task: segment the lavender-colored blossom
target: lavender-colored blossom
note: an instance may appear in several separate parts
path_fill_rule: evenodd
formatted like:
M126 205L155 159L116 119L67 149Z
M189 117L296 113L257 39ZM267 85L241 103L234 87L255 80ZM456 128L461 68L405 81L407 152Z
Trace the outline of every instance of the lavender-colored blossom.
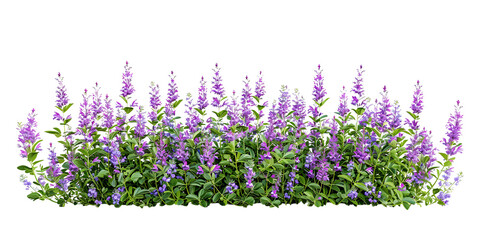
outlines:
M290 94L289 94L287 86L283 85L282 86L280 92L280 96L278 100L277 116L278 116L277 126L275 127L282 128L283 128L287 126L287 114L289 113L290 109Z
M364 97L363 80L363 74L365 71L362 66L361 64L358 70L357 68L357 75L355 78L354 85L351 91L355 93L356 94L352 96L352 99L351 104L358 107L365 107L366 102Z
M206 164L208 167L212 167L215 159L217 158L215 151L215 150L213 147L212 141L206 139L203 146L203 154L202 154L200 159L202 163L202 164Z
M354 190L351 190L348 194L348 198L349 196L352 200L357 198L358 197L358 193Z
M98 85L98 83L97 82L94 88L94 93L90 96L88 97L92 99L92 104L91 102L90 109L91 118L94 122L97 118L104 110L104 107L101 100L102 96L100 92L99 93L100 88Z
M197 102L197 105L200 110L203 110L207 108L208 107L207 90L206 86L206 82L202 76L201 78L199 90L199 94Z
M155 154L155 155L157 159L156 163L158 164L162 164L163 166L167 165L167 160L168 156L166 150L166 144L163 140L163 134L160 134L160 139L155 143L156 145L157 151Z
M62 108L68 104L69 103L69 99L67 94L66 92L66 88L63 81L63 78L59 72L58 74L58 78L56 78L56 80L58 83L56 93L57 100L56 101L56 105L58 108Z
M218 67L218 64L215 64L215 69L212 70L215 72L215 76L213 77L211 93L212 91L214 94L212 101L212 106L220 108L225 104L221 102L225 95L225 92L222 81L223 81L222 78L219 73L221 68Z
M448 204L449 200L448 200L451 196L451 195L442 191L438 193L437 198L440 200L446 205Z
M95 200L94 203L97 205L101 205L102 203L103 202L99 200Z
M225 189L225 193L226 192L229 194L233 194L233 191L238 189L238 187L234 182L230 182Z
M348 98L345 91L345 87L343 85L343 88L342 93L340 97L340 101L339 106L337 111L339 112L340 116L345 117L345 115L349 112L348 105Z
M298 89L295 89L294 94L295 97L292 108L294 112L293 111L293 116L295 119L298 131L297 130L297 134L299 134L301 129L305 127L304 121L306 116L306 112L305 108L306 108L304 99L299 93Z
M144 137L146 134L146 121L142 107L140 107L138 111L138 113L135 119L135 120L137 124L136 124L134 132L137 137L140 138Z
M186 148L186 144L184 141L189 138L181 132L180 135L178 139L176 140L180 142L179 143L177 150L175 152L174 157L180 161L181 163L182 161L182 169L185 171L189 170L190 168L187 161L188 160L190 155L188 150Z
M197 170L197 174L200 175L200 174L204 174L204 171L202 167L200 166L198 166Z
M246 174L244 174L244 176L247 182L246 184L246 188L253 188L253 184L252 181L256 174L257 173L253 172L253 168L249 167L247 167L247 171L248 170Z
M115 124L114 120L113 109L111 105L111 100L107 94L104 101L104 106L105 106L103 114L104 121L103 122L103 127L110 128Z
M85 88L83 96L83 100L80 106L79 121L79 126L77 127L81 128L85 127L87 128L90 126L91 122L91 114L90 109L89 98L90 98L87 93L89 91L86 89Z
M314 101L318 102L322 101L325 96L327 92L325 90L323 86L324 81L324 77L322 75L322 70L320 65L318 65L318 69L315 71L316 75L314 79L313 98Z
M238 123L240 122L239 111L240 113L240 107L238 101L238 99L235 94L235 91L233 91L230 102L229 103L227 107L227 113L230 118L230 126L234 126Z
M166 125L170 121L170 117L175 115L175 110L173 107L173 103L179 98L177 85L175 81L175 75L173 75L173 70L169 76L170 78L170 83L168 84L169 88L167 94L166 104L165 109L165 113L166 117L164 118L164 122Z
M97 192L95 188L92 188L88 190L88 197L93 198L97 198Z
M113 194L112 195L112 200L114 205L118 205L119 204L121 199L121 195L119 193L115 193Z
M446 153L451 156L455 155L462 152L462 145L457 144L459 140L461 134L462 124L462 120L463 116L460 111L462 107L459 100L455 106L455 110L454 114L451 114L448 121L446 126L447 130L446 134L447 138L443 138L442 142L446 149Z
M185 121L185 125L189 128L190 133L194 134L197 130L197 127L201 121L200 117L199 119L199 114L194 108L193 99L191 94L189 93L188 92L186 101L187 101L185 113L187 114L187 117Z
M353 157L357 159L360 164L361 164L370 159L370 155L371 154L367 153L366 144L365 131L363 128L362 133L363 131L363 135L357 142Z
M255 96L259 98L260 99L264 96L266 92L265 89L265 83L263 81L262 71L261 70L258 79L255 84Z
M39 140L40 140L40 136L36 129L37 127L37 123L35 119L36 116L35 109L31 109L33 110L29 113L27 120L27 123L23 124L19 123L18 126L17 130L19 131L18 140L18 146L20 149L20 155L22 158L26 158L29 152L30 147L34 144ZM35 148L31 150L35 151L41 151L40 144L37 144Z
M329 148L330 150L328 154L328 159L334 163L338 163L343 158L341 154L338 153L339 146L337 137L336 136L337 132L338 134L338 127L334 117L333 118L330 125L331 129L330 132L331 136L329 142Z
M249 123L254 120L250 107L254 105L252 98L250 85L249 87L249 80L247 75L244 81L244 87L242 91L241 104L241 115L243 122L243 126L249 126Z
M58 160L55 152L53 148L52 149L52 144L50 144L49 152L50 152L48 157L49 163L49 167L46 172L47 172L48 176L53 178L61 175L61 169L58 163Z
M161 105L161 103L159 91L159 85L154 83L155 82L151 82L149 96L150 94L150 106L152 110L148 115L149 119L153 122L153 121L157 121L157 111Z
M417 82L415 86L415 89L413 97L413 102L411 106L412 112L415 114L419 114L422 112L423 108L423 93L421 89L422 87L420 84L419 80L417 80Z
M277 106L275 101L274 101L270 109L268 118L268 122L269 124L265 133L265 136L267 140L272 141L275 139L276 135L275 129L277 125L277 120L278 122L276 107Z
M128 61L127 61L125 66L124 67L125 71L122 75L123 83L120 96L124 97L128 97L129 95L133 94L135 90L133 87L132 82L132 78L133 74L130 72L131 68L128 64Z
M399 101L395 101L393 110L391 115L390 116L389 123L390 129L396 129L401 127L402 125L402 123L400 111L400 106L398 102Z
M378 107L377 111L375 112L374 119L377 126L380 131L382 132L388 129L389 125L388 127L389 120L391 116L391 105L388 96L388 91L386 90L386 86L384 86L383 91L381 94L382 96L382 101L378 103L377 107Z
M31 186L32 183L26 179L22 181L24 182L23 183L26 188L24 189L28 190L32 187Z

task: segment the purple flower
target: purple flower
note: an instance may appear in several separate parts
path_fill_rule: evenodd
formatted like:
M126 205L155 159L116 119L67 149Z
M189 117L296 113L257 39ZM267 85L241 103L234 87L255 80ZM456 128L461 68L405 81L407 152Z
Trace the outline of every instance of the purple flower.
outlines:
M275 127L282 128L283 128L287 126L287 114L289 113L290 109L290 94L289 94L287 86L283 85L282 86L280 92L281 94L278 100L277 116L278 116L277 126Z
M148 116L151 121L157 121L157 111L158 109L161 105L161 103L159 91L159 86L158 84L154 84L154 82L151 82L149 96L150 94L150 106L152 110L149 114Z
M322 70L320 65L318 65L318 70L315 71L316 75L314 79L313 98L314 101L319 102L323 100L323 98L326 94L326 92L323 86L324 79L322 75Z
M99 92L100 88L98 85L98 83L97 82L94 88L94 92L92 96L91 94L92 102L90 108L91 119L94 121L96 120L98 115L102 114L102 113L104 110L104 106L103 106L101 98L102 96Z
M300 135L300 129L304 128L305 126L304 121L306 116L306 112L305 108L306 108L304 99L299 93L298 89L295 89L294 95L295 97L292 108L294 112L293 113L293 117L295 118L298 131L297 130L298 138Z
M175 81L175 75L173 75L173 71L172 70L170 76L169 74L170 79L169 88L167 94L166 104L165 108L165 112L166 118L164 118L164 121L168 123L170 121L170 117L175 115L175 111L173 107L173 103L179 98L177 85Z
M245 179L247 180L246 187L247 188L253 188L253 184L252 181L256 174L257 173L253 172L253 168L249 167L247 167L247 171L248 170L246 174L244 174Z
M447 205L449 201L448 199L452 196L451 195L442 191L437 195L437 198L442 201L445 205Z
M446 153L451 156L455 155L462 152L462 145L457 144L459 140L461 134L462 124L462 120L463 116L460 112L462 106L460 105L460 101L457 101L457 105L455 105L455 110L454 114L451 114L447 123L446 127L448 131L447 130L446 136L449 138L443 138L442 144L446 147Z
M391 115L390 114L389 124L391 129L393 130L401 127L402 125L402 123L400 111L400 106L398 103L398 101L395 101L393 111Z
M388 129L388 125L391 114L391 105L389 101L388 94L387 90L385 85L381 94L382 96L382 100L378 105L378 111L374 114L375 119L375 123L377 124L378 129L382 132Z
M187 161L188 160L190 155L187 149L186 148L186 144L183 140L183 138L181 138L177 150L176 149L174 157L183 163L182 168L185 171L189 170L190 168ZM179 133L182 135L183 137L183 133Z
M20 155L22 158L26 158L29 152L30 147L34 144L39 140L40 140L40 135L36 132L37 123L35 119L36 115L35 113L35 109L32 109L31 114L30 112L27 119L27 123L23 124L19 123L18 126L17 130L19 131L18 142L19 142L18 146L21 150L20 151ZM33 148L32 151L41 151L40 144L37 144L34 150Z
M328 159L334 163L338 163L343 158L341 154L338 153L339 145L337 142L338 140L336 136L336 135L338 132L337 124L335 120L335 118L333 118L330 125L331 129L330 131L331 135L329 142L329 148L330 150L328 154Z
M365 70L361 69L363 68L361 64L359 69L357 69L357 75L355 78L354 85L351 91L355 93L357 95L352 96L352 99L351 104L358 107L365 107L366 102L364 97L363 80L363 76L362 76L365 71Z
M222 81L223 81L219 73L220 69L217 64L215 64L215 68L213 71L215 72L215 76L213 77L211 93L212 91L214 94L212 102L212 106L220 108L225 104L221 102L224 97L225 93L225 92Z
M200 166L198 166L197 171L198 176L199 175L204 173L204 171L202 167Z
M166 145L164 141L163 140L163 134L160 134L160 136L159 143L156 142L155 144L156 144L157 151L155 155L157 159L156 163L158 164L162 164L163 166L167 165L167 158Z
M119 193L116 193L112 194L112 200L114 205L118 205L120 203L121 195Z
M190 133L194 134L197 130L197 127L201 120L198 113L194 108L194 106L192 97L193 96L189 93L188 92L186 101L187 101L185 113L187 114L187 117L185 121L185 125L189 128Z
M341 94L339 106L337 111L339 112L340 116L345 117L345 116L349 111L347 104L348 106L348 98L345 91L345 87L343 86L342 94Z
M348 194L348 198L349 196L352 200L357 198L358 194L355 190L351 190Z
M242 107L241 111L241 115L243 119L243 125L245 126L249 126L249 123L254 120L250 107L254 105L254 103L252 99L251 90L249 84L249 80L247 75L244 81L244 87L242 91L241 106Z
M49 162L49 167L46 172L47 172L48 176L53 178L57 177L61 175L61 169L58 163L58 160L55 152L53 148L52 149L52 145L50 142L50 148L48 149L50 153L49 154L48 158Z
M275 139L276 135L275 129L277 125L277 120L278 122L276 107L276 102L274 101L271 108L270 109L268 118L268 122L269 124L265 133L265 136L268 141L272 141Z
M86 127L86 128L90 127L91 121L91 112L89 102L89 98L90 98L87 93L88 91L86 88L84 91L83 97L83 101L80 106L79 123L79 128L81 128Z
M24 186L26 186L26 190L29 190L31 186L31 182L29 182L26 178L23 182Z
M417 84L415 85L415 89L413 97L413 102L411 106L412 112L415 114L419 114L422 112L423 108L423 93L421 89L422 87L420 84L419 80L417 80Z
M104 120L103 125L104 127L109 128L113 127L114 123L115 124L114 120L113 109L111 105L111 98L110 100L108 95L109 94L107 94L104 101L105 105L105 109L103 113Z
M260 71L259 77L257 81L256 80L255 89L255 96L259 98L260 99L264 96L266 92L265 89L265 83L263 81L262 71Z
M101 205L102 203L103 202L99 200L95 200L95 204L97 205Z
M202 164L206 164L208 167L212 167L213 165L214 160L217 158L216 155L215 150L213 147L213 146L212 142L207 139L206 140L204 143L203 154L202 154L200 159L202 163Z
M132 78L133 74L130 72L131 68L131 67L128 66L128 61L127 61L125 66L124 67L125 71L122 76L123 82L122 81L123 85L121 91L121 95L119 96L126 97L134 93L135 90L134 89L132 83Z
M63 81L63 78L59 72L58 74L58 78L56 78L56 80L58 83L56 93L57 100L56 101L57 104L55 105L59 108L62 108L68 104L69 102L69 100L66 92L66 88Z
M97 198L97 192L95 188L92 188L88 190L88 197L93 198Z
M197 103L199 109L202 110L206 109L208 107L207 90L206 86L206 82L202 76L201 78L199 91L199 95Z
M135 135L139 138L141 138L145 136L146 134L146 120L143 112L143 108L141 107L139 107L138 114L135 119L136 123L135 130L134 129Z
M238 187L234 182L230 182L225 189L225 193L226 192L229 194L233 194L233 190L237 190L238 188Z
M240 107L236 95L235 97L235 92L234 90L230 101L227 107L227 113L230 118L230 126L234 126L238 123L240 122L239 111L240 113Z
M358 162L362 164L363 163L369 159L370 159L370 154L369 154L365 151L367 150L366 147L365 131L363 128L362 133L363 131L363 135L357 142L353 157L356 158L357 158Z

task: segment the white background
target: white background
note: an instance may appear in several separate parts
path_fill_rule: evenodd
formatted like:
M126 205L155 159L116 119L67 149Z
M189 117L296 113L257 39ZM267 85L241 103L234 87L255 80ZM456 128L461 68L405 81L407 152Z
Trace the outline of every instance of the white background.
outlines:
M86 1L75 3L43 1L7 3L3 0L0 4L1 151L2 157L0 198L1 216L0 233L9 239L32 238L39 239L66 238L71 239L108 237L123 239L141 236L155 238L175 237L183 238L283 239L336 237L341 238L387 238L478 239L479 190L478 185L478 127L479 55L478 8L473 1L431 2L401 1L397 3L348 1L329 3L294 1L261 2L257 1L178 1L174 3L128 2L116 1L102 3ZM465 151L454 163L455 169L464 172L465 178L452 195L450 206L413 207L407 212L403 208L328 206L320 208L301 206L283 206L273 209L258 205L249 208L212 206L208 208L179 206L150 208L123 207L119 209L103 206L99 208L68 205L63 209L47 202L30 201L19 178L17 166L23 163L16 145L16 122L25 120L31 108L37 109L39 126L45 139L44 150L51 139L43 131L52 128L57 71L63 74L71 100L77 104L72 108L76 116L82 91L98 82L104 92L117 97L121 86L121 76L125 60L131 63L136 94L142 104L148 104L148 85L153 80L162 86L162 101L165 97L169 71L175 70L182 98L188 92L196 93L201 75L211 81L213 64L219 62L228 92L240 89L245 75L255 79L259 71L263 70L270 101L276 98L281 84L286 84L292 89L297 87L310 103L314 70L318 64L323 65L327 92L331 100L326 107L330 114L336 109L340 90L343 85L350 89L358 66L363 63L365 70L365 86L367 94L375 99L386 84L391 98L399 100L404 111L410 106L415 80L421 80L425 94L425 110L421 116L422 124L432 130L437 147L443 150L440 140L445 134L445 124L456 100L461 100L465 117L462 139Z

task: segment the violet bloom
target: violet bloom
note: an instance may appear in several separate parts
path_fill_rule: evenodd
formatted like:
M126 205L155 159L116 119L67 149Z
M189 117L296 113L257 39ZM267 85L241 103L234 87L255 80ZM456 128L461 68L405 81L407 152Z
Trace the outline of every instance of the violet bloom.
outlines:
M424 129L420 134L423 138L423 139L419 147L419 153L425 156L429 156L429 161L427 163L427 167L431 167L436 161L436 153L438 149L435 148L431 139L432 137L432 133L431 131L427 132L424 127Z
M206 140L204 143L203 150L203 154L202 154L200 159L202 163L202 164L206 164L208 167L212 167L215 159L217 158L212 142L207 139Z
M244 176L247 182L246 184L246 188L253 188L253 184L252 181L256 174L257 173L253 172L253 168L249 167L247 167L247 171L248 170L246 174L244 174Z
M384 86L383 91L381 94L382 96L382 100L378 105L378 111L376 111L375 116L375 122L377 125L378 129L382 132L386 131L388 129L388 125L391 114L391 105L388 96L388 91L386 90L386 86Z
M62 78L59 72L58 74L58 78L56 78L56 79L58 83L56 93L57 100L56 101L56 107L61 109L67 105L68 105L69 101L66 91L66 88L63 82L63 76ZM60 121L64 121L65 119L61 116L59 112L55 112L54 115L53 119L56 120ZM67 119L71 119L71 116L68 116Z
M364 97L363 80L363 76L362 76L365 71L362 66L361 64L360 67L357 71L357 75L355 78L354 85L351 91L355 93L356 94L352 96L352 99L351 104L358 107L365 107L366 101Z
M268 122L269 124L265 133L265 136L268 141L272 141L274 140L276 136L276 132L275 129L277 125L278 118L277 117L276 106L276 102L274 101L271 108L270 109L268 118Z
M119 204L121 199L121 195L119 193L115 193L113 194L112 195L112 200L114 205L118 205Z
M415 114L419 114L422 112L423 108L423 93L421 89L422 87L420 84L419 80L417 80L417 84L415 85L415 89L413 97L413 102L411 106L412 112Z
M86 88L84 91L83 97L83 101L80 106L79 122L79 126L77 127L81 128L86 127L86 128L90 127L91 121L91 117L89 101L89 97L87 93L88 92Z
M247 75L244 81L244 87L242 91L242 96L241 101L242 111L241 115L243 119L243 125L245 126L249 126L249 123L254 120L250 107L254 105L252 98L250 85L249 87L249 80Z
M327 92L325 90L323 85L324 81L324 77L322 75L322 70L320 65L318 65L318 70L315 71L316 75L314 79L313 98L314 101L318 103L322 102ZM310 106L309 111L313 116L315 118L319 117L321 114L317 105L316 104L312 106Z
M153 123L153 121L157 121L157 111L161 105L161 103L159 91L159 85L152 82L151 81L149 96L150 94L150 106L152 110L149 114L149 118Z
M127 60L125 67L124 65L125 72L122 74L123 84L121 91L121 95L119 96L125 97L125 98L134 93L135 90L134 89L132 83L132 78L133 74L130 72L131 68L128 64L128 62Z
M237 190L238 188L238 187L234 182L230 182L225 189L225 192L229 193L227 194L232 194L234 193L233 190Z
M167 159L168 155L166 151L166 144L163 140L163 134L160 134L160 136L159 143L155 142L157 150L157 151L155 154L155 155L157 159L156 163L158 164L162 164L163 166L167 165Z
M263 81L262 71L260 71L260 74L258 80L256 81L255 88L255 96L259 98L260 99L264 96L266 92L265 89L265 83Z
M295 119L298 131L297 130L297 135L299 138L300 134L300 129L304 128L305 126L304 122L306 115L306 109L305 111L306 106L304 98L300 95L298 89L295 89L294 95L295 97L292 108L294 112L293 115Z
M340 162L342 158L343 158L341 154L338 153L339 146L337 137L336 136L337 132L338 134L338 129L337 124L335 120L335 118L333 118L330 125L331 129L330 131L331 135L329 142L329 148L330 150L328 154L328 159L334 163L336 163Z
M103 114L104 121L103 123L103 127L110 128L115 124L114 120L113 109L111 105L111 100L107 94L104 101L104 106L105 106Z
M339 106L337 111L339 112L340 116L345 117L349 110L347 104L348 106L348 98L345 91L345 87L343 85L343 88L342 93L340 97L340 101Z
M169 88L167 94L166 104L165 109L165 114L167 118L164 120L169 120L168 118L175 115L175 111L173 108L173 104L179 97L178 93L178 89L177 85L175 81L175 75L173 75L173 71L172 70L170 76L169 74L170 79Z
M437 198L440 200L446 205L448 204L449 200L448 200L451 196L451 195L442 191L438 193Z
M188 150L186 147L185 139L186 141L188 138L188 136L183 133L180 133L178 138L176 139L179 143L179 145L176 151L175 152L174 157L178 160L182 162L182 169L185 171L189 170L190 168L187 161L188 160L190 155Z
M455 155L462 152L462 145L457 144L459 140L461 134L462 124L462 120L463 116L460 111L462 107L459 100L455 106L455 110L454 114L451 114L447 123L446 127L448 131L447 130L446 136L449 138L443 138L442 142L443 144L446 148L446 153L451 156Z
M62 174L60 166L59 166L57 157L55 152L53 148L52 149L52 145L50 142L50 148L48 149L50 153L49 154L48 158L49 162L49 167L46 171L49 177L54 178L59 176Z
M17 130L19 131L18 140L19 143L18 146L21 150L20 151L20 155L22 158L26 158L29 152L30 147L36 142L41 139L40 138L40 134L36 132L37 123L35 119L36 115L35 113L35 109L32 109L31 114L30 112L27 119L27 123L23 124L19 123L18 126ZM40 144L37 144L36 147L31 151L41 151Z
M138 114L135 119L135 120L137 124L136 124L134 132L137 137L140 138L144 137L146 134L146 121L142 107L139 107Z
M188 127L191 134L195 133L197 131L197 127L201 120L199 117L199 113L194 109L193 99L191 94L189 93L188 92L186 101L187 101L185 113L187 114L187 117L185 121L185 125Z
M296 184L298 184L298 180L294 178L296 177L296 171L298 168L296 165L293 170L295 171L290 172L288 176L289 176L289 180L286 185L285 189L290 192L292 193L294 190L295 183ZM290 195L287 193L285 193L285 198L290 199Z
M348 195L348 198L349 196L352 200L357 198L358 194L355 190L351 190Z
M401 127L402 125L402 123L400 111L400 106L398 102L399 101L395 101L393 110L389 120L389 125L392 130L394 130Z
M212 91L214 95L212 101L212 106L220 108L225 104L221 102L225 95L225 92L222 81L223 81L219 73L220 71L220 67L219 69L218 64L215 64L215 68L213 71L215 72L215 76L213 77L211 93Z
M199 94L197 104L199 110L203 110L207 108L208 107L207 90L206 86L206 82L202 75L200 83Z
M92 188L88 190L88 197L93 198L97 198L97 192L95 188Z
M370 159L370 154L368 154L366 150L367 150L365 134L365 129L362 130L363 134L362 138L359 138L359 140L356 145L356 149L355 149L353 157L356 158L357 158L358 162L361 164Z
M283 128L287 126L287 114L289 113L290 109L290 94L289 94L287 86L283 85L282 86L280 92L281 94L278 100L277 117L278 115L277 127L279 128Z
M26 179L24 180L23 181L24 186L26 186L25 190L29 190L31 187L31 185L32 183Z
M230 118L230 126L234 126L238 123L240 122L239 114L240 110L240 106L239 105L238 100L235 94L235 92L234 90L230 101L227 107L227 113Z
M91 95L92 101L90 108L91 119L94 121L98 118L96 117L99 116L104 110L104 106L103 106L101 98L102 96L99 92L100 88L98 85L98 83L97 82L94 88L94 93Z

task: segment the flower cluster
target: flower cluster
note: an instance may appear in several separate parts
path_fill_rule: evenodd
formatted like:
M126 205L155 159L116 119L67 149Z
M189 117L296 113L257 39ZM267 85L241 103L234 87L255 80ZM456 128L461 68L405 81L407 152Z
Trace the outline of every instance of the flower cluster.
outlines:
M103 92L97 83L92 89L84 89L79 109L78 121L72 121L71 108L64 77L58 74L54 118L59 125L44 133L54 135L57 141L49 145L46 158L49 162L42 165L41 138L37 126L35 109L28 114L27 122L18 124L18 145L22 159L28 164L17 167L23 173L20 179L30 199L49 200L63 206L68 203L87 205L131 205L142 206L195 204L205 207L213 203L247 206L259 203L277 207L281 204L305 203L309 205L322 206L328 204L403 206L408 209L412 205L449 204L453 189L463 178L462 172L454 173L453 161L464 150L460 140L462 128L462 107L458 101L446 124L447 133L442 142L445 152L441 152L432 139L432 133L421 120L420 116L424 108L422 86L418 80L414 86L413 99L407 114L403 113L398 102L389 98L387 88L383 87L376 99L367 97L364 88L364 67L360 64L351 87L344 85L334 114L328 116L322 109L328 99L323 72L319 64L313 78L313 101L308 102L296 88L293 92L286 86L281 86L279 94L271 104L265 101L266 91L264 76L261 71L255 83L245 76L242 89L227 96L219 66L215 64L212 76L201 77L197 94L187 93L184 103L176 83L176 76L170 71L166 99L160 96L161 84L152 81L146 106L136 99L131 66L126 62L118 102ZM175 112L182 103L186 107L184 112Z

